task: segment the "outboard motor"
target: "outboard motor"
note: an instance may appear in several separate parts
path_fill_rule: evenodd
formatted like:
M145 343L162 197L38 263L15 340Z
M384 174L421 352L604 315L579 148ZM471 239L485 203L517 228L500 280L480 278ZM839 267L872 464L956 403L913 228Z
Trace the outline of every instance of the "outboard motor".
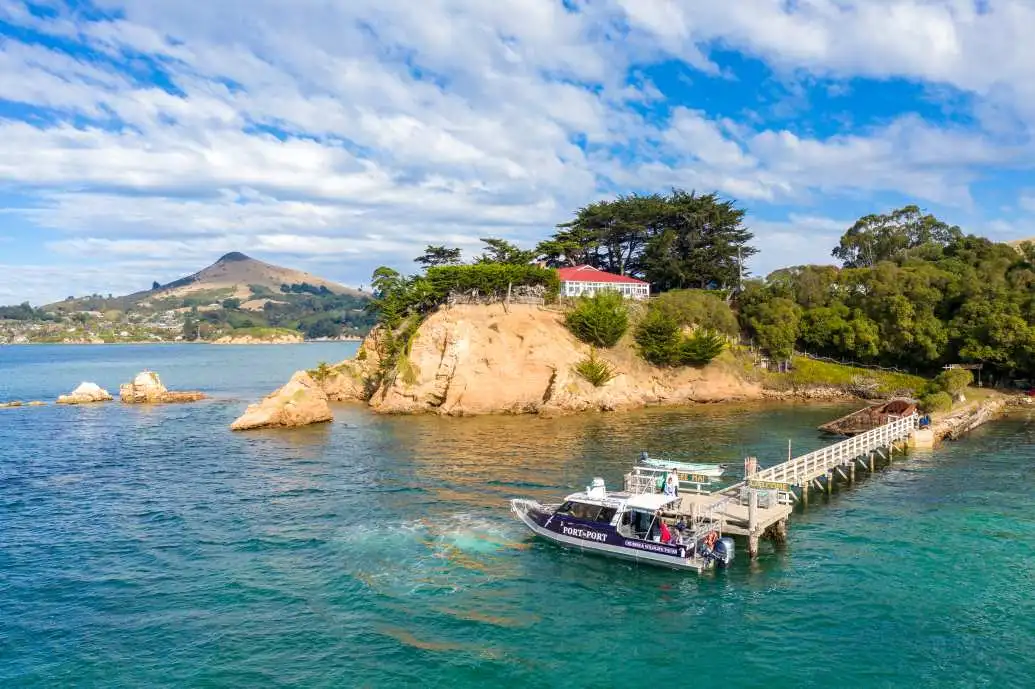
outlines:
M735 547L733 539L729 537L724 537L716 542L713 551L713 557L720 566L726 567L731 563L734 557Z

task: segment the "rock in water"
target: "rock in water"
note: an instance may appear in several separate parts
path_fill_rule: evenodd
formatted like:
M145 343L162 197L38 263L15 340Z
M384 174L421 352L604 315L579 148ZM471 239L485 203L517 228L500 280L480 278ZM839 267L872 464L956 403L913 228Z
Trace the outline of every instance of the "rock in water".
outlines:
M138 374L131 383L120 385L120 398L122 402L141 404L190 402L206 398L203 393L194 391L188 392L170 392L162 383L157 373L152 371L145 371Z
M113 396L108 392L92 382L83 382L73 391L67 395L62 395L58 398L57 403L71 405L104 402L113 400Z
M10 402L0 403L0 409L7 408L15 408L23 406L23 402L19 401L12 401Z
M233 431L273 427L295 427L331 421L333 417L328 401L328 397L319 384L304 370L295 373L287 384L258 403L249 406L243 415L230 426Z

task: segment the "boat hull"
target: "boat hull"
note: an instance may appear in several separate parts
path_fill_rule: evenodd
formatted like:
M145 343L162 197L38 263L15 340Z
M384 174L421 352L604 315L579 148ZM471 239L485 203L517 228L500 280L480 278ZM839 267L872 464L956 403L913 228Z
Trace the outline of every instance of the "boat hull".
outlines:
M563 547L620 559L685 571L701 572L714 567L714 561L688 554L688 546L675 546L627 538L610 528L596 527L544 513L536 513L528 509L526 501L513 500L512 509L518 517L534 534Z
M720 464L711 464L675 462L650 458L642 461L644 466L655 470L667 470L674 467L680 472L702 476L706 476L712 479L716 479L721 478L728 466Z

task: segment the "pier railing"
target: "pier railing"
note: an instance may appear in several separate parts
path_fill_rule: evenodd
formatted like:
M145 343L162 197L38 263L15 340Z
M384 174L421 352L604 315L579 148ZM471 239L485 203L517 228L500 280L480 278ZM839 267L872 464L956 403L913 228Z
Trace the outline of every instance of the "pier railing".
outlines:
M908 439L919 423L919 415L914 413L834 444L759 471L740 482L721 491L726 495L739 495L744 487L770 489L791 500L790 488L804 486L838 467L849 465L858 458Z

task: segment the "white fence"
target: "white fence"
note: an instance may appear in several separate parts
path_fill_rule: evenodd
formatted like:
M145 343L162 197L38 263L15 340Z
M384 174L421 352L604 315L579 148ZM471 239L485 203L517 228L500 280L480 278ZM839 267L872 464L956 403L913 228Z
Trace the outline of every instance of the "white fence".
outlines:
M909 416L898 419L848 439L820 449L771 467L762 470L747 478L754 482L770 482L776 484L788 484L794 486L801 486L839 466L850 464L855 459L908 438L918 425L919 415L913 414Z

